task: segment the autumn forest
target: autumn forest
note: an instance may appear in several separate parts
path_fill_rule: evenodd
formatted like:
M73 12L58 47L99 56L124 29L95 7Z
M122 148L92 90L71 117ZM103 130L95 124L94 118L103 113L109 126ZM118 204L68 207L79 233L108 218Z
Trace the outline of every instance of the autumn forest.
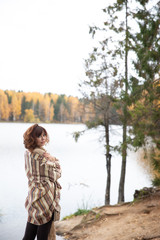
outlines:
M0 121L9 121L40 122L81 122L86 120L87 114L84 117L84 110L83 105L77 97L53 94L51 93L42 94L37 92L28 92L28 93L20 91L16 92L17 91L5 90L7 91L0 90Z

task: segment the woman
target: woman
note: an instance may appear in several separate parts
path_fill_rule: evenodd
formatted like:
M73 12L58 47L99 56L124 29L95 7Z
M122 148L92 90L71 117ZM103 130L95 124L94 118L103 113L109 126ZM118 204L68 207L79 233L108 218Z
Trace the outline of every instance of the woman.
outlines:
M42 127L37 124L33 124L23 135L25 148L27 149L25 153L25 169L28 180L28 195L26 199L25 206L28 212L28 219L26 227L25 234L23 240L34 240L37 235L37 240L47 240L50 230L52 222L59 220L60 212L60 208L59 203L61 186L57 181L61 175L61 169L59 163L59 161L48 153L46 151L43 147L45 144L49 142L49 137L47 131Z

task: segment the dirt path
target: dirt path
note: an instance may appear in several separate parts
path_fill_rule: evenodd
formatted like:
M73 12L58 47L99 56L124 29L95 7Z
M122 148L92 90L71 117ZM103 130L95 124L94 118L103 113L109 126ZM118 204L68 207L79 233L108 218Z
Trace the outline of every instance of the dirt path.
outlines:
M156 240L160 240L160 190L158 189L153 193L143 199L137 201L133 203L128 203L120 205L108 206L109 207L104 206L99 208L92 209L92 211L86 215L82 216L74 217L68 220L63 221L56 223L56 233L59 235L63 235L66 239L75 240L148 240L152 239Z

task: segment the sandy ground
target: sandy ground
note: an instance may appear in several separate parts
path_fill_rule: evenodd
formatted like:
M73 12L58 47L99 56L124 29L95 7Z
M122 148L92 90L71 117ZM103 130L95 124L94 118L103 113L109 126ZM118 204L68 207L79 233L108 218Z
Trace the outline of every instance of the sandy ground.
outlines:
M160 189L156 189L153 193L146 196L141 199L134 202L111 206L103 206L99 208L95 208L89 213L87 215L74 217L68 220L60 221L55 224L57 234L62 236L66 239L75 240L147 240L149 239L160 240Z

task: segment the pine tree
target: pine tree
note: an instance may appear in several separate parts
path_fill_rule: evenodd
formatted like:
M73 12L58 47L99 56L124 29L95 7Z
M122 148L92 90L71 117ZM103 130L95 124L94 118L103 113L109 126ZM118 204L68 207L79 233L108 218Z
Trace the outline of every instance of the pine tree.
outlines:
M159 102L160 96L160 33L160 1L157 1L157 4L152 5L152 1L146 0L138 1L140 5L139 10L133 15L138 24L139 30L133 38L134 42L134 49L136 54L136 58L134 64L137 74L132 79L132 96L133 104L131 112L134 138L130 142L136 147L144 146L148 137L152 137L151 138L155 145L154 146L151 157L153 166L155 171L154 185L160 184L160 117L160 106Z

